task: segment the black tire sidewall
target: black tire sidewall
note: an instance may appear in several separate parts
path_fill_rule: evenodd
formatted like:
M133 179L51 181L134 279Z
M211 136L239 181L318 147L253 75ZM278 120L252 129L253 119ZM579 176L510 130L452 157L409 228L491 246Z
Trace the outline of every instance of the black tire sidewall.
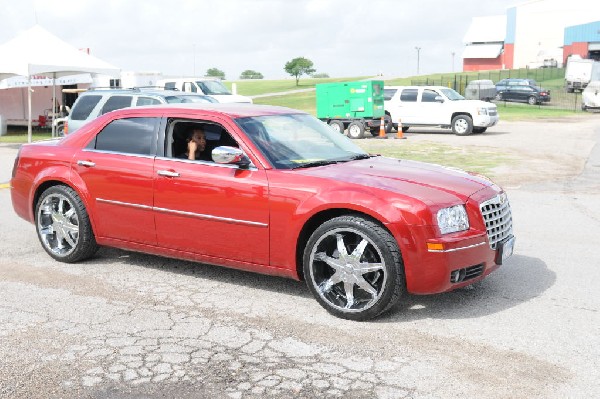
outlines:
M471 134L473 131L473 122L471 117L467 115L462 114L455 116L452 120L452 128L453 132L457 135L461 135L465 136ZM456 123L459 119L463 119L467 122L468 126L467 131L463 133L460 133L456 131L455 125Z
M372 319L390 308L397 302L401 295L405 291L404 274L400 252L392 235L379 225L360 216L349 215L335 218L325 222L315 230L309 239L303 253L303 270L306 283L309 289L319 304L332 314L340 318L358 321L362 321ZM340 228L349 228L359 231L370 239L378 248L385 262L387 278L383 292L377 303L365 311L357 312L346 312L332 306L318 293L312 278L310 260L312 250L319 238L331 231ZM390 245L396 246L390 249Z

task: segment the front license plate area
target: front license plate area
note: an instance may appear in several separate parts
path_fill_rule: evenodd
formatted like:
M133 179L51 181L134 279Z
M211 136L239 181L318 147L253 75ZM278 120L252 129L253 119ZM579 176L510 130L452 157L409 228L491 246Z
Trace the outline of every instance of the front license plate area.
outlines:
M504 261L508 258L513 255L515 239L512 235L511 237L504 241L498 244L498 245L495 263L499 265L502 265Z

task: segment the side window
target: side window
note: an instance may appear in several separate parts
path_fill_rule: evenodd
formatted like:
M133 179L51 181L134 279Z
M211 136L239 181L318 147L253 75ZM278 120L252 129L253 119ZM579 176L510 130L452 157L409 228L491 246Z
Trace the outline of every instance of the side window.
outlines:
M189 159L188 143L193 136L200 134L204 139L204 149L197 148L196 160L207 161L212 162L211 151L218 146L229 146L240 147L229 133L221 125L209 122L177 120L171 123L167 130L167 140L165 152L169 157L184 159Z
M167 90L173 90L177 89L176 86L175 82L166 82L164 87L166 91Z
M435 98L440 95L436 92L436 91L428 89L425 89L422 94L422 102L435 102Z
M157 99L149 97L138 97L136 103L137 106L152 105L161 104L161 101Z
M191 82L184 82L184 87L183 91L190 92L197 92L196 86Z
M83 96L78 99L71 112L70 117L73 120L86 120L89 116L92 111L98 103L102 97L101 95L86 95L88 96Z
M386 101L390 101L393 97L397 91L397 89L384 89L384 100Z
M401 101L406 102L415 102L417 101L417 97L418 89L403 89L400 98Z
M152 142L153 144L157 124L160 119L154 118L125 118L112 121L97 134L95 139L86 147L89 149L133 154L148 155L152 155Z
M132 96L111 96L106 102L102 108L100 114L102 115L108 112L124 108L131 106L132 102Z

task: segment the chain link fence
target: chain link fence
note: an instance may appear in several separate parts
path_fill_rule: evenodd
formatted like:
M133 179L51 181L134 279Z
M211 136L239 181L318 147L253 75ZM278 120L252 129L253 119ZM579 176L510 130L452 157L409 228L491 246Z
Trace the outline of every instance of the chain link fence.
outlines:
M527 97L516 100L500 100L489 94L482 93L489 93L490 82L468 86L470 81L491 80L494 84L503 79L509 78L532 79L536 81L538 85L550 92L550 102L543 101L535 104L540 107L565 110L571 110L575 112L582 110L582 98L580 92L568 93L564 85L565 68L543 68L525 69L472 72L450 75L443 75L438 78L415 79L410 81L412 86L443 86L451 88L468 98L473 98L468 95L474 92L481 93L480 99L493 101L499 105L509 103L524 103L529 106ZM474 91L467 93L467 86Z

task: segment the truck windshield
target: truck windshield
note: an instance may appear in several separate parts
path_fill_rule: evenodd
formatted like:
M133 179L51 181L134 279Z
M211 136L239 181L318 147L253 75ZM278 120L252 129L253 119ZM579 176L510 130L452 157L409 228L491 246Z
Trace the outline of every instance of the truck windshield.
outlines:
M204 94L211 95L231 95L231 92L219 81L214 81L196 81L197 85L201 88Z
M457 92L455 90L447 88L443 88L445 89L441 89L441 91L449 100L454 101L460 100L464 100L465 98Z

